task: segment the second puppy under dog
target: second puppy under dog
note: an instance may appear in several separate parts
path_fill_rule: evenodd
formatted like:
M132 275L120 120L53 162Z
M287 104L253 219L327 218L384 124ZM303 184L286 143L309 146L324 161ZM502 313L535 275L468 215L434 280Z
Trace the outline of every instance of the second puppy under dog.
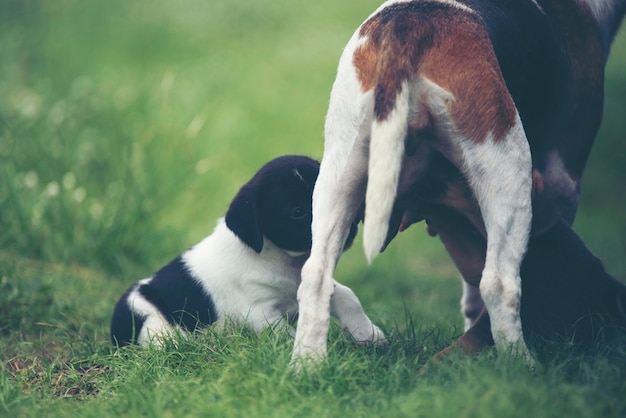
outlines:
M284 156L275 159L263 166L247 184L243 186L233 200L224 218L220 218L213 233L151 276L132 285L116 304L111 324L111 337L113 344L121 346L135 343L146 345L152 342L159 344L160 340L176 331L189 332L212 324L223 325L226 320L247 324L257 331L271 325L294 321L298 313L297 291L300 281L300 271L311 249L311 206L312 192L319 170L319 163L307 157L299 156ZM331 306L332 314L338 318L343 329L359 342L383 340L385 336L367 317L354 293L348 288L335 282ZM355 223L346 243L347 249L356 234Z
M601 260L595 256L571 227L561 220L542 234L530 240L528 251L521 267L522 281L521 317L524 334L534 348L540 348L548 342L568 341L582 347L591 347L596 344L610 341L613 337L626 335L626 285L611 276L605 269ZM472 354L477 353L494 344L487 310L483 308L472 325L457 341L434 357L435 362L442 359L452 352Z

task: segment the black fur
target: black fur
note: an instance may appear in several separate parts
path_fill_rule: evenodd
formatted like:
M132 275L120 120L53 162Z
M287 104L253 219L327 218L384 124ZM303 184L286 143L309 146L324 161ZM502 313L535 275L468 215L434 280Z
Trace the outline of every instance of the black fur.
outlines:
M319 163L309 157L289 155L274 159L262 167L248 183L243 186L233 200L226 215L226 224L242 241L258 253L262 250L264 236L282 249L297 252L305 252L311 250L311 232L312 210L311 196L319 170ZM357 232L357 222L352 225L346 245L346 249L350 246Z
M566 337L580 343L587 344L608 336L615 330L622 334L626 331L626 286L607 273L601 261L595 257L573 230L562 221L543 234L531 239L525 259L521 267L522 287L521 316L524 335L543 338L558 335Z
M132 312L127 302L130 293L135 290L138 285L136 282L125 292L116 304L111 322L110 335L113 345L120 346L124 346L136 343L139 330L142 328L144 322L144 318L134 312Z
M283 156L275 159L263 166L247 184L243 186L233 200L226 215L226 225L244 242L258 253L262 250L264 236L281 248L292 251L308 251L311 247L311 195L319 170L319 163L307 157L299 156Z
M163 313L170 324L180 326L187 330L192 331L199 327L209 325L217 319L216 311L211 297L205 293L203 289L193 278L180 257L178 257L158 272L150 283L139 286L139 291L148 301L152 303Z
M177 325L189 332L211 324L218 318L212 299L192 277L179 256L156 273L148 284L134 284L117 303L111 325L111 337L113 344L122 346L136 342L145 318L132 311L128 304L127 299L130 292L138 288L141 295L159 310L167 321L173 326Z

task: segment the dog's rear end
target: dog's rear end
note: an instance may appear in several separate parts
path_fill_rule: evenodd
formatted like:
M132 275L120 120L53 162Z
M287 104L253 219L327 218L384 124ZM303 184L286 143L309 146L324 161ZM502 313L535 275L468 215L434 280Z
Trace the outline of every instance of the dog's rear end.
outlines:
M397 195L418 187L431 166L433 152L442 155L455 166L468 182L474 198L466 199L458 208L489 237L486 263L480 286L486 303L493 314L493 326L499 347L513 346L521 355L528 355L524 344L519 316L520 279L519 270L530 229L531 157L520 119L501 74L487 33L473 9L453 2L399 2L384 6L364 23L350 41L341 59L327 117L325 150L320 173L314 194L313 241L312 256L304 266L302 284L299 290L300 313L294 358L324 354L328 319L326 305L332 290L329 285L340 252L338 245L365 199L364 240L366 254L370 260L384 247ZM437 203L455 205L454 196L444 190L435 199ZM419 153L406 152L410 148L419 148ZM411 167L403 170L403 164L410 160Z

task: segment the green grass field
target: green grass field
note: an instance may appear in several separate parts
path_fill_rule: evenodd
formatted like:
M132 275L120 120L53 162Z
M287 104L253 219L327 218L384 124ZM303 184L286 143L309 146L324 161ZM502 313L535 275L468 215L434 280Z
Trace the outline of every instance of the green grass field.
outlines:
M532 372L515 359L490 353L417 372L429 358L461 332L460 280L438 241L428 237L419 225L400 235L386 252L367 267L359 242L343 257L335 277L354 289L367 311L390 337L388 346L357 347L332 325L329 359L316 371L297 378L287 371L292 341L283 330L268 330L258 336L236 326L219 336L209 331L190 341L181 340L160 350L112 349L107 334L114 304L130 283L145 277L210 232L239 187L266 161L281 154L306 154L319 159L322 155L324 114L339 55L353 30L379 4L379 0L310 2L217 0L153 1L2 0L0 12L0 417L202 416L289 417L297 416L550 417L626 417L626 342L582 352L562 343L546 348L546 363ZM626 282L626 33L621 33L607 67L605 121L588 165L576 228L614 276Z

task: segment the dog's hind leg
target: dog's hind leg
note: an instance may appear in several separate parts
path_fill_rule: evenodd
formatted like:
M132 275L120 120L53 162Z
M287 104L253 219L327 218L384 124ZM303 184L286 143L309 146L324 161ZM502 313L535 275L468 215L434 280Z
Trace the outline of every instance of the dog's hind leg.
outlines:
M358 36L356 33L346 47L339 64L337 78L333 86L325 126L325 137L324 152L313 194L312 247L310 256L302 270L300 286L298 290L299 315L292 359L292 366L301 367L300 360L315 361L325 356L330 315L330 300L333 293L333 273L346 242L351 225L359 213L365 199L369 151L368 144L373 114L374 100L372 92L364 92L357 80L351 57L358 44Z
M477 229L483 232L487 240L485 263L479 287L485 306L489 312L494 339L498 351L512 350L532 362L522 334L520 311L521 290L520 265L526 250L532 221L531 195L532 189L532 163L530 149L520 117L502 76L486 30L475 22L459 21L452 31L446 34L446 43L438 44L437 50L425 58L420 72L423 79L433 84L428 98L437 140L434 146L459 169L468 183L478 207L465 213ZM465 48L471 44L477 48ZM450 203L454 208L459 204Z
M477 207L467 202L444 201L443 203L456 208L485 236L487 242L484 268L481 275L479 287L483 301L490 315L491 327L498 352L511 350L532 361L523 338L520 315L521 283L519 270L527 245L531 227L532 213L531 197L532 187L532 165L530 149L520 118L504 83L486 59L478 63L479 72L488 82L481 80L480 89L472 90L467 87L469 82L476 79L469 74L470 81L462 77L448 79L445 73L434 73L432 68L425 68L425 72L442 79L432 81L425 77L423 82L430 85L424 100L432 115L437 136L435 147L459 169L468 183ZM480 106L475 105L476 96L481 91L483 95ZM449 84L448 90L440 86Z
M299 315L292 359L293 365L297 368L302 366L298 360L314 361L324 357L326 353L330 313L330 300L334 290L333 274L340 255L343 251L350 227L364 199L366 182L367 158L362 154L368 150L357 144L346 160L338 153L325 154L314 191L312 232L313 240L311 254L302 270L302 280L298 291Z
M497 141L489 135L482 144L468 144L464 141L460 141L464 163L462 169L469 182L480 209L487 238L487 247L485 264L480 283L480 292L491 319L491 327L497 351L510 350L532 361L523 338L520 313L521 295L520 267L527 245L530 232L532 215L531 202L531 156L527 140L518 115L515 123L504 137Z

